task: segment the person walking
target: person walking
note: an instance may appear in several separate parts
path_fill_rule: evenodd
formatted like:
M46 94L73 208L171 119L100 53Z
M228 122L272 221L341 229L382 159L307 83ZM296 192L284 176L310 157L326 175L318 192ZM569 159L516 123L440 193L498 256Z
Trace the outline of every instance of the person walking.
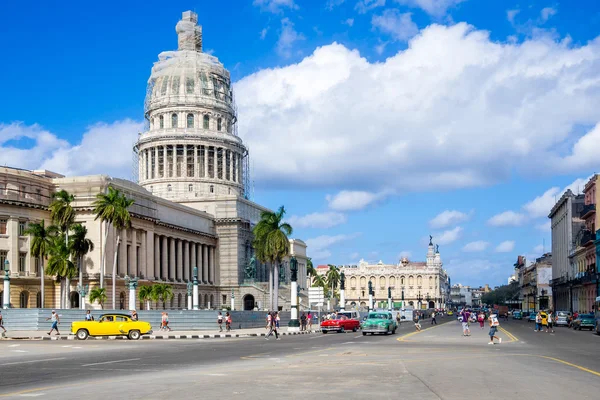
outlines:
M487 344L494 344L494 339L497 339L500 345L502 342L501 338L496 336L496 333L500 324L499 323L498 316L492 311L490 314L489 318L490 332L489 330L490 342Z
M223 316L221 312L218 312L217 321L218 326L219 328L219 332L222 332L222 330Z
M85 317L85 321L94 321L94 317L91 315L91 311L87 309Z
M306 314L303 312L300 319L301 325L301 331L306 331Z
M461 318L462 316L461 323L463 331L463 336L470 336L471 334L470 330L469 325L470 312L466 309L461 310Z
M161 330L172 331L172 330L168 325L169 321L168 318L168 314L167 312L163 312L162 314L161 325Z
M279 338L276 320L276 314L277 313L273 312L270 319L270 329L268 333L264 339L269 340L269 338L274 332L276 339L276 340L280 340Z
M540 332L542 328L541 329L542 323L542 317L540 312L538 311L535 318L535 332Z
M547 321L546 332L549 333L554 333L553 327L554 319L552 311L553 310L549 310L547 314Z
M431 315L431 325L437 325L436 317L436 313L434 310Z
M138 315L136 311L137 310L132 310L131 313L131 320L134 321L138 321Z
M231 327L232 319L231 314L228 312L226 312L225 320L226 326L226 331L229 332L231 331Z
M270 330L271 326L272 316L270 312L269 312L266 317L266 329L267 331Z
M276 328L279 329L280 327L280 317L279 312L276 312L275 316Z
M397 326L400 326L401 322L400 311L396 314L396 318Z
M477 319L479 323L481 331L482 330L484 329L485 318L485 314L482 312L481 311L478 315Z
M2 336L4 336L4 335L7 331L4 326L3 323L3 317L1 313L1 310L0 312L0 327L3 331Z
M46 321L50 320L52 323L50 332L46 333L50 336L53 330L56 330L56 335L60 335L58 327L58 324L60 324L60 319L58 315L55 310L52 310L50 318L46 318Z
M309 311L307 315L308 328L310 332L311 330L312 332L312 321L313 317L310 311Z
M415 325L416 331L421 331L421 325L419 321L419 313L415 313L413 320Z

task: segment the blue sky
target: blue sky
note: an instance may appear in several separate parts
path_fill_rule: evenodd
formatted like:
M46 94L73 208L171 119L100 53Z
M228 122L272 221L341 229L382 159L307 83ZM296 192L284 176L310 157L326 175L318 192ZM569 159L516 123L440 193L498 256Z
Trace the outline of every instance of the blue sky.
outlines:
M564 1L400 0L287 0L157 1L39 3L26 7L16 2L0 3L3 95L0 99L0 163L25 168L46 168L69 174L107 173L128 178L131 170L131 145L142 126L145 88L152 64L160 51L176 49L175 25L184 10L195 10L203 27L204 50L216 56L231 72L239 108L240 134L251 150L254 201L272 208L285 205L297 237L305 240L316 263L352 264L362 259L395 263L403 253L413 260L424 260L428 234L434 235L453 281L472 285L505 283L517 255L538 256L552 247L546 213L567 186L577 191L598 168L600 101L600 44L596 27L600 21L600 4L593 1ZM99 157L99 149L110 152L113 158Z

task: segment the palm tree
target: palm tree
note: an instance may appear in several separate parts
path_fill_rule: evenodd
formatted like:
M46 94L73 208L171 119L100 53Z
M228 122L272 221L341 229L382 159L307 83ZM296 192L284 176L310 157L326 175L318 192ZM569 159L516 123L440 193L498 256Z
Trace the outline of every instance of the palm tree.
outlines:
M76 216L76 212L70 204L74 201L75 197L64 190L61 190L53 194L53 200L49 206L50 214L51 219L58 228L64 237L65 243L68 243L69 233L70 228L74 221ZM70 290L70 277L64 277L65 281L61 280L61 295L60 304L61 308L70 308L68 299Z
M163 304L163 309L167 308L166 307L166 301L171 300L174 296L171 285L160 283L152 286L153 299L156 299L156 301L161 301Z
M325 288L327 285L327 283L325 277L322 275L318 275L318 274L314 276L313 281L312 283L314 287L321 287Z
M95 287L90 291L89 298L90 303L93 303L97 301L100 305L102 309L107 297L105 288Z
M60 280L73 278L76 274L76 268L71 259L71 252L69 247L65 240L64 235L59 235L52 238L52 244L49 249L49 256L47 268L47 273L50 275L56 275Z
M317 274L316 275L316 270L313 265L312 260L310 257L307 260L307 276L312 280Z
M327 273L327 283L328 289L330 286L331 290L330 295L333 297L335 293L335 289L337 288L339 280L340 280L340 273L339 268L334 265L328 264L329 268L328 272Z
M87 228L80 224L72 225L73 234L70 239L70 248L72 255L77 261L77 268L79 272L79 286L83 287L83 259L88 253L94 249L94 245L92 241L86 237L87 233ZM80 298L81 304L85 304L85 299Z
M256 250L256 254L258 259L263 262L269 262L271 266L270 271L270 286L271 310L278 310L278 297L279 273L275 273L275 269L280 265L284 257L289 254L290 246L288 237L292 234L293 230L290 224L282 221L285 214L285 209L282 205L277 212L262 211L260 220L254 228L253 231L255 239L253 244Z
M113 310L116 306L116 268L119 244L120 242L120 231L131 226L131 217L128 209L135 201L128 198L117 189L109 186L107 193L101 193L97 194L96 199L93 204L94 208L95 219L99 219L106 224L105 244L108 236L108 227L112 226L117 233L114 249L114 258L112 272L112 300ZM105 253L103 252L100 284L102 288L104 284L104 275Z
M153 286L141 286L139 290L138 296L140 301L145 302L147 306L147 310L150 310L150 300L153 299Z
M31 236L30 241L30 251L32 256L38 258L40 261L40 285L41 301L40 308L44 307L45 290L44 267L44 260L48 257L53 241L53 237L56 232L56 226L50 226L46 228L44 219L39 223L30 223L25 233L26 234Z

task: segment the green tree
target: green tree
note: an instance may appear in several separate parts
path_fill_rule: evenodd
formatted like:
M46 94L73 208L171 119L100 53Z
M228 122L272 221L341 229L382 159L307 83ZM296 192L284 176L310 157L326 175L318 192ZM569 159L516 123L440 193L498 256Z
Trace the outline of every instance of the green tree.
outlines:
M55 275L60 279L67 278L71 279L75 276L77 271L75 266L71 260L71 252L69 247L65 241L64 235L60 235L52 237L52 244L49 249L49 256L47 268L48 275Z
M312 284L312 280L316 275L316 271L313 265L312 260L310 257L307 260L307 276L310 277Z
M106 288L95 287L90 291L89 298L90 303L93 303L97 301L103 310L103 306L107 299L106 290Z
M72 255L77 260L77 267L79 275L79 284L81 288L83 285L83 259L88 253L94 249L94 245L92 241L87 238L87 228L79 223L72 226L72 235L70 238L70 248ZM85 299L80 298L80 302L85 305Z
M150 309L150 300L154 300L153 293L153 286L142 286L139 288L139 292L138 294L139 300L145 303L148 310Z
M331 297L334 297L335 293L335 289L337 288L340 278L340 271L338 267L334 265L328 264L329 268L328 272L327 273L327 287L331 289L329 293Z
M159 301L163 303L163 309L167 308L166 307L166 302L172 299L174 296L171 285L166 284L162 283L152 285L152 297L155 301Z
M69 239L69 231L75 220L76 213L71 204L75 198L73 195L64 190L61 190L53 194L53 200L49 206L50 216L53 222L58 228L64 238L65 242L68 247ZM70 308L69 296L70 290L70 276L63 276L61 280L60 308Z
M493 305L495 304L500 305L506 305L508 301L514 301L519 299L520 293L520 288L518 282L513 282L508 285L503 285L489 292L482 295L482 304Z
M96 215L95 220L99 219L106 225L105 244L108 236L108 227L111 225L116 232L116 239L114 247L114 258L112 272L112 302L113 310L116 306L116 278L117 272L116 270L118 251L120 240L120 233L122 229L131 227L131 217L128 210L130 206L134 204L134 200L128 198L117 189L109 186L107 193L98 193L93 204L94 208L93 213ZM104 269L106 245L105 246L101 268L101 276L100 283L103 288L104 282Z
M262 262L270 264L269 286L270 304L272 310L278 310L278 300L279 272L274 270L282 263L283 258L289 254L290 246L288 237L292 234L293 230L290 224L282 221L285 214L285 209L282 205L277 212L263 211L259 221L253 230L254 238L253 245L255 249L257 258Z
M39 223L30 223L24 234L30 235L30 251L32 256L38 258L40 262L40 285L41 301L40 308L44 307L45 292L44 261L48 258L53 242L53 238L56 234L57 230L56 226L45 226L45 221L43 220Z

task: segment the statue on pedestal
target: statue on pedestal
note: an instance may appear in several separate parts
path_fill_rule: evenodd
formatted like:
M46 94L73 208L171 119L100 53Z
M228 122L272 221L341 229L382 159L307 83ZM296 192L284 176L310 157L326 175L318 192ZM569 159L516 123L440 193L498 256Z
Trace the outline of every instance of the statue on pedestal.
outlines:
M256 260L254 256L248 261L248 262L245 269L245 279L249 280L253 280L255 278L256 270Z
M340 275L340 290L345 290L345 274L342 272Z

